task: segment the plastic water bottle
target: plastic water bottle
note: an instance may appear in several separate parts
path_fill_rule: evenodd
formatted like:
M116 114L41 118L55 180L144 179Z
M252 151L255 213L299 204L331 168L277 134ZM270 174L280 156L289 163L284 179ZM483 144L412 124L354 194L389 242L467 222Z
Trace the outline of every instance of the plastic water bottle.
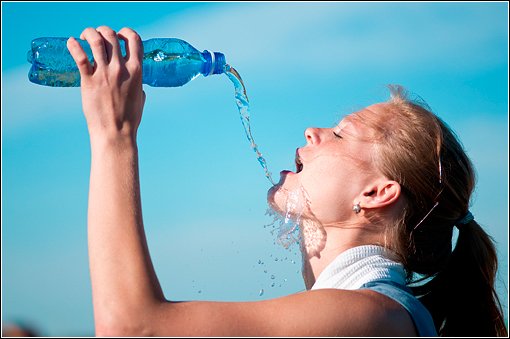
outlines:
M144 52L142 69L143 73L143 83L155 87L176 87L184 85L201 74L204 76L225 73L225 57L222 53L206 51L201 52L183 40L172 38L155 38L143 41ZM32 65L28 75L30 81L37 84L56 87L80 87L80 75L75 62L67 48L67 38L51 37L42 37L33 40L27 55L27 59ZM93 56L89 45L86 41L77 39L87 54L90 62L93 63ZM122 55L125 56L125 42L119 39Z

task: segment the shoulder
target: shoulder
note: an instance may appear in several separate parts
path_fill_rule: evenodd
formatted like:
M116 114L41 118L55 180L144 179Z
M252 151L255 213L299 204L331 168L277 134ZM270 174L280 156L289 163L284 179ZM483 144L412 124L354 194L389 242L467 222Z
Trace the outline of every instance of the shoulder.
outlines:
M372 329L376 330L379 336L416 336L417 334L415 326L412 318L408 312L401 304L385 295L369 289L362 290L358 290L357 293L366 296L365 310L373 321L374 322Z
M382 294L369 290L353 290L324 289L306 292L308 301L302 303L304 309L306 304L313 305L314 309L320 311L314 317L319 322L323 321L330 333L323 335L348 336L415 336L416 333L412 319L406 310L397 302Z
M150 318L160 319L161 323L153 329L155 335L202 336L392 336L416 336L412 320L403 307L391 299L374 291L366 290L358 290L354 291L333 289L322 289L303 292L275 299L253 302L195 302L169 303L160 309L163 313Z

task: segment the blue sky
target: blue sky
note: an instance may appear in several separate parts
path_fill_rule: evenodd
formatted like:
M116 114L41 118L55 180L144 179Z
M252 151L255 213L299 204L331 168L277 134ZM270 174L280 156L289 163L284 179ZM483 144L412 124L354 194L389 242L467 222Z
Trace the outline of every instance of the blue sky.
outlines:
M118 30L126 25L138 31L143 39L177 36L198 48L224 52L228 63L238 70L246 84L251 104L252 132L276 179L281 169L292 168L295 148L304 145L303 131L309 126L330 127L346 114L389 97L384 85L397 82L421 96L457 133L478 170L478 185L472 201L472 212L497 242L500 264L498 291L507 309L508 297L508 4L504 3L277 3L205 3L168 2L118 3L2 2L2 322L23 320L38 328L44 336L93 335L92 307L87 254L86 220L90 151L78 88L49 88L29 83L26 55L32 39L47 36L78 36L84 28L106 25ZM226 76L199 77L181 88L146 88L147 100L138 137L143 213L150 250L161 283L168 299L251 300L275 297L303 290L297 249L285 250L274 244L265 198L269 185L245 137L234 99L234 89Z

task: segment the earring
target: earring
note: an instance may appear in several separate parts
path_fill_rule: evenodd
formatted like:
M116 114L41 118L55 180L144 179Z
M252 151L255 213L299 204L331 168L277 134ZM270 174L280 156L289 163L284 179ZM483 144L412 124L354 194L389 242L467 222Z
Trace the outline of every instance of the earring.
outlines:
M356 214L360 213L361 209L360 203L359 202L355 204L352 209Z

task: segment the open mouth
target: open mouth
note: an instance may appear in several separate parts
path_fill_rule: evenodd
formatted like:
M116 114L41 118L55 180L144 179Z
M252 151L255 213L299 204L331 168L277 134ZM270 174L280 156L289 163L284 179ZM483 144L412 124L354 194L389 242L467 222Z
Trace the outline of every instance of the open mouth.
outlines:
M298 150L300 149L296 149L295 161L296 169L296 173L298 173L302 171L303 167L303 165L300 158Z

